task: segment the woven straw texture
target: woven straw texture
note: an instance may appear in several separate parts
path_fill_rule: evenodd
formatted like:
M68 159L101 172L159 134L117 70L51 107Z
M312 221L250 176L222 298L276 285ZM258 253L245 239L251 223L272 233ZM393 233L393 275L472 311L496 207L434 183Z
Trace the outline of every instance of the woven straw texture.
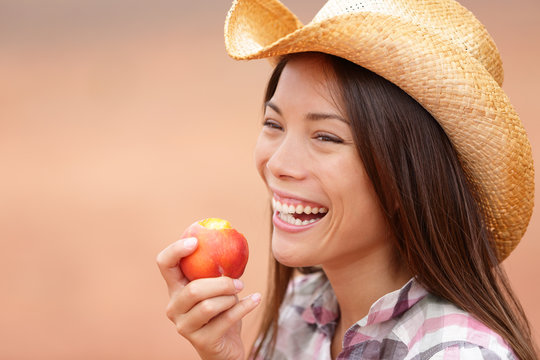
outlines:
M532 213L534 193L534 171L530 144L519 117L502 89L503 75L502 63L496 46L484 27L468 10L453 0L373 0L369 1L329 0L310 23L304 26L290 11L277 0L237 0L233 4L225 22L225 40L227 52L235 59L254 59L278 57L285 54L309 51L324 52L345 58L382 76L400 87L426 108L443 127L457 151L468 178L478 192L478 200L486 215L487 226L494 236L499 261L505 259L519 242L525 232Z

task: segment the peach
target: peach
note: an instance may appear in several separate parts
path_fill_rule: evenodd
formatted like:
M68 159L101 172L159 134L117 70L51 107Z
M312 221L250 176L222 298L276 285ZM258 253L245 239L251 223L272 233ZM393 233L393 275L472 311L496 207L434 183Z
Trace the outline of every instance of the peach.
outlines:
M233 278L239 278L243 273L248 260L248 246L247 241L243 235L233 228L229 222L225 220L217 218L209 218L195 222L189 226L182 235L182 238L195 237L198 239L198 245L195 251L188 256L181 259L180 263L180 267L185 277L190 281L195 279L212 277L227 276Z

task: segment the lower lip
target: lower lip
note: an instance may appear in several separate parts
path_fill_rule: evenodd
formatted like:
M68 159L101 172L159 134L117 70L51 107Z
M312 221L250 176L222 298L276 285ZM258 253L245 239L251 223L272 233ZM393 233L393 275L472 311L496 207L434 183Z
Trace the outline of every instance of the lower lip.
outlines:
M281 230L292 233L296 233L304 231L309 229L313 227L319 222L321 218L315 222L304 225L293 225L286 222L282 220L279 216L277 211L275 211L273 217L273 222L274 226Z

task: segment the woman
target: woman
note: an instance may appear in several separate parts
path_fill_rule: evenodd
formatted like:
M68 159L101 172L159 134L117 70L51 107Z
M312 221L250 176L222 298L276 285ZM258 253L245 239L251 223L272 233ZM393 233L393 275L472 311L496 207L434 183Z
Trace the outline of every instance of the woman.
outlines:
M271 195L274 210L272 239L273 269L268 302L259 337L250 356L265 359L348 359L536 359L536 355L527 321L499 264L520 241L532 212L533 186L530 147L520 121L501 89L502 69L493 41L473 15L452 1L329 1L310 24L304 26L278 2L247 0L235 2L226 21L226 45L230 56L242 59L280 57L267 87L263 125L255 151L256 166ZM238 301L235 295L242 289L241 281L225 278L185 281L176 264L196 247L196 239L182 239L159 254L158 263L170 290L168 315L204 359L240 359L245 357L239 331L241 318L260 304L257 294ZM306 274L297 276L295 268Z

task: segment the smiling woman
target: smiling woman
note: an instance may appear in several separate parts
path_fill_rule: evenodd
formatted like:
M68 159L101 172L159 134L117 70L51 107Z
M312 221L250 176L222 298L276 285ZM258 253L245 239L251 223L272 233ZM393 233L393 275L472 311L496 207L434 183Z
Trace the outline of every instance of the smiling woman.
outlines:
M369 258L369 252L380 253L380 246L388 248L387 225L370 182L364 169L355 145L353 133L345 114L337 104L342 103L333 91L330 65L323 54L298 55L288 62L284 61L276 68L275 75L270 81L263 127L255 149L256 166L276 202L288 204L287 211L276 211L273 218L274 228L272 244L272 251L277 260L284 265L300 267L342 262L347 258ZM322 213L304 215L312 219L295 218L297 206L309 209L310 214L312 208L323 209Z
M457 155L444 131L428 112L401 89L373 73L341 58L319 53L301 53L284 56L275 68L267 88L266 104L281 103L280 112L267 105L263 126L255 152L257 166L276 203L287 190L287 201L303 202L309 196L328 208L328 216L314 223L284 226L277 215L281 211L275 206L272 252L274 256L274 282L270 283L271 305L267 307L259 341L254 350L254 357L269 358L294 357L319 358L322 348L329 348L334 357L400 359L418 352L432 352L438 356L457 354L465 359L481 353L469 340L473 333L500 344L481 352L506 357L508 343L520 345L528 336L527 321L510 289L504 274L497 266L497 256L482 223L482 214L476 203L474 189L463 172ZM394 331L380 333L381 325L426 332L426 323L441 322L436 326L430 325L429 335L447 339L444 344L420 338L409 341L395 336ZM308 121L311 112L334 114L326 123ZM290 287L294 267L317 273L295 279ZM328 328L333 336L319 335L305 322ZM451 330L442 325L456 318L462 324ZM375 348L367 349L367 342L351 341L358 336L369 338ZM520 325L505 322L504 317L517 318ZM327 315L308 314L319 307ZM402 298L409 298L407 306L399 305ZM467 333L467 339L461 338L455 331ZM328 133L327 139L317 136L320 132ZM430 313L425 319L420 321L418 315ZM484 274L471 279L469 274ZM289 206L285 210L291 212L296 208ZM365 317L368 324L359 325ZM326 288L329 280L333 290ZM492 313L493 303L498 310Z
M531 217L534 184L531 148L520 120L502 89L501 59L489 34L473 15L453 0L423 2L404 0L330 0L306 27L277 0L236 0L229 13L225 25L227 52L236 59L271 58L276 65L267 86L262 127L255 149L255 164L272 200L272 272L262 324L249 358L258 359L536 359L536 354L528 321L499 263L518 245ZM238 359L244 357L239 329L242 318L259 304L259 296L236 300L235 282L226 278L184 283L167 278L171 291L170 318L204 359ZM177 260L193 250L180 242L160 254L162 272L173 267Z

